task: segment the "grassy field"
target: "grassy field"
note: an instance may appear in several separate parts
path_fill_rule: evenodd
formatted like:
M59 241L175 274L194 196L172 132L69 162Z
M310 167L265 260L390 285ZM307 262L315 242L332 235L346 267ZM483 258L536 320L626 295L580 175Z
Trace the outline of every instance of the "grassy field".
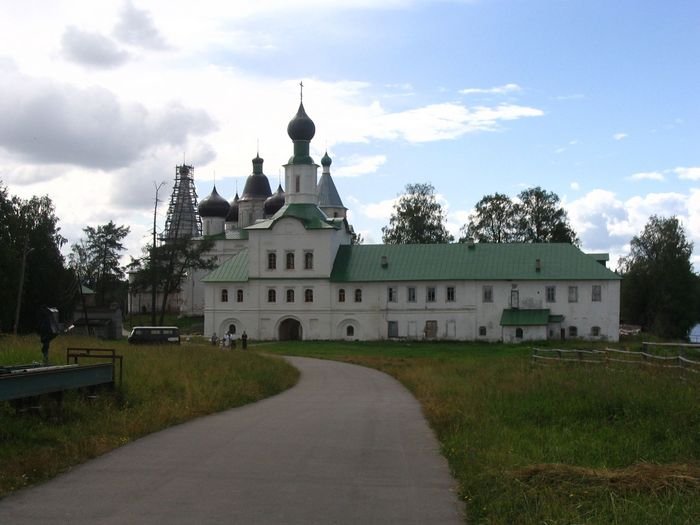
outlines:
M131 347L124 342L115 343L76 337L58 337L51 345L51 364L64 364L66 346L116 348L124 357L124 383L120 393L105 395L91 401L76 393L67 393L62 411L48 401L44 401L40 412L16 415L9 403L0 403L0 496L36 482L47 479L72 466L99 455L144 435L198 416L245 404L280 392L296 383L299 373L284 361L241 351L222 351L208 345L146 346ZM18 337L4 336L0 338L0 364L22 364L41 360L40 345L37 336Z
M700 379L681 381L676 373L663 370L584 368L580 365L541 368L531 365L529 347L478 344L326 343L282 343L260 348L271 352L337 359L374 367L393 375L415 394L439 439L465 502L469 523L516 524L669 524L700 523Z

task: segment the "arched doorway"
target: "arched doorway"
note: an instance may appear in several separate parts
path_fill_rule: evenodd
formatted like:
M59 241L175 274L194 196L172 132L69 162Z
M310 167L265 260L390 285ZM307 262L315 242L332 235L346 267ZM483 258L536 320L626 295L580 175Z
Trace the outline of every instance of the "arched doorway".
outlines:
M288 318L281 322L279 326L279 340L302 340L302 327L300 322L296 319Z

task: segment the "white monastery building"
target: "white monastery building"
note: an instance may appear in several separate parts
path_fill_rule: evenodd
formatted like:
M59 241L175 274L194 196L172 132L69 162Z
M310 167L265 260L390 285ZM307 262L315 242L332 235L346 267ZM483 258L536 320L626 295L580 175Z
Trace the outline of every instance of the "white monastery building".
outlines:
M286 130L293 143L293 153L285 167L285 183L273 195L259 155L253 160L253 173L248 177L243 192L229 203L214 190L198 206L203 238L214 238L215 271L194 273L183 286L180 308L184 314L204 314L204 335L246 332L251 339L383 340L396 338L510 342L570 338L617 341L619 331L620 277L606 268L607 254L586 254L571 244L496 244L474 243L431 245L352 245L353 232L346 219L346 211L330 174L331 160L326 153L321 160L322 174L308 152L316 127L306 113L302 102Z

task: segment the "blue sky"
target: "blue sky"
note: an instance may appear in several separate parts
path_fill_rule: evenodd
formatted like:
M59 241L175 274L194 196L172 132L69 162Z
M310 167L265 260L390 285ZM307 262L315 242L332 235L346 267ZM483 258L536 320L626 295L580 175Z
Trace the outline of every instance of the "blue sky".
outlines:
M83 227L111 221L132 226L128 249L135 256L147 240L154 182L170 182L184 155L194 165L200 199L208 195L215 178L219 192L229 198L245 183L258 142L273 187L292 148L285 127L297 109L299 80L305 81L304 103L318 130L311 151L319 159L326 147L333 158L332 173L353 225L370 242L381 242L381 227L387 224L393 201L408 183L431 182L448 212L448 226L457 236L476 201L495 191L512 195L536 184L559 194L585 250L610 252L614 259L627 253L631 237L640 232L650 215L678 215L696 246L694 262L700 264L700 72L700 3L692 1L410 1L268 2L64 1L0 2L0 168L0 179L14 195L49 194L55 201L64 234L75 243Z

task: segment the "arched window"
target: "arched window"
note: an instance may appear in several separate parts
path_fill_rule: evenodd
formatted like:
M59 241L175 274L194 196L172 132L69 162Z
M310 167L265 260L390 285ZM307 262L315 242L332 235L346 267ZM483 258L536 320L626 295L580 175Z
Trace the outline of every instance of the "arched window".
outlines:
M242 289L238 289L237 292L237 302L241 303L242 301L243 303L244 294Z
M304 257L304 268L308 270L309 269L313 269L313 253L311 252L305 252Z
M341 289L338 290L338 302L345 302L345 290L341 288Z
M221 292L221 302L228 302L228 290L226 289L222 289Z
M305 302L313 302L313 290L311 289L306 289L304 293L305 298Z
M269 252L268 255L268 270L272 270L276 269L276 253L274 252Z
M288 303L292 303L295 301L295 297L294 290L292 289L288 289L286 292L286 300Z
M295 265L295 261L294 252L287 252L286 255L286 269L294 269Z
M362 302L362 290L360 289L356 289L355 292L355 302Z
M523 329L519 327L517 329L516 327L515 335L516 339L522 339L523 337Z
M346 336L349 337L353 337L354 335L354 326L350 325L349 324L346 328Z
M268 302L272 303L276 302L276 290L274 289L269 289L268 292Z

